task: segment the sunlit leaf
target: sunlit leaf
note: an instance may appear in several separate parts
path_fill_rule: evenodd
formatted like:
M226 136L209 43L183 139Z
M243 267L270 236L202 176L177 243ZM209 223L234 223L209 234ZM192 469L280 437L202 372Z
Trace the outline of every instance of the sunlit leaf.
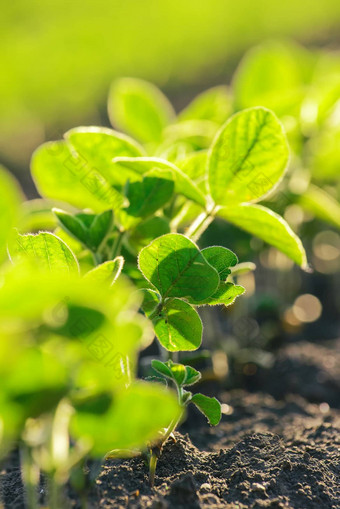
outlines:
M218 211L218 215L228 221L251 234L260 238L269 244L275 247L285 254L303 268L307 267L306 253L300 240L283 218L269 209L260 205L249 205L246 204L233 207L224 207Z
M336 227L340 228L340 204L335 198L322 189L311 184L304 193L297 198L297 202L306 210L311 213L316 217Z
M216 204L230 207L234 204L257 201L267 195L280 181L285 171L288 160L288 148L286 138L282 126L273 113L264 108L258 107L245 110L233 116L222 128L217 135L210 151L208 163L208 176L211 195Z
M220 422L221 416L221 406L219 402L216 398L211 398L199 393L192 395L191 401L207 418L210 424L216 426Z
M139 79L129 78L120 78L113 83L110 91L108 107L109 114L112 124L119 129L128 133L137 139L144 143L153 142L160 142L163 130L173 119L175 115L171 105L167 99L157 87L150 83Z
M182 195L204 207L205 207L206 200L204 195L190 179L179 168L165 160L153 157L143 157L139 158L115 158L114 161L120 165L129 168L137 173L144 174L152 169L163 170L167 172L171 171L175 182L175 192Z
M200 346L202 339L202 323L198 314L191 305L177 298L167 301L163 307L160 315L153 319L154 327L156 335L162 346L169 351L190 351L195 350Z
M116 280L119 276L122 270L124 263L124 259L121 255L112 260L108 261L101 264L96 267L85 274L86 281L90 283L94 281L98 281L104 283L106 283L111 286Z
M234 266L238 263L238 259L236 255L230 250L224 247L220 246L213 246L203 249L201 252L210 265L212 265L217 271L220 277L221 281L225 281L230 273L231 272L230 267Z
M63 241L53 234L49 232L41 232L38 234L27 234L25 235L17 234L16 242L11 248L11 257L14 262L29 260L33 262L40 269L45 269L52 272L68 274L72 272L78 272L79 268L78 263L74 255L68 246Z
M127 450L144 448L147 442L157 439L162 429L168 427L171 421L179 417L181 410L173 393L157 384L142 382L136 382L127 389L119 391L115 396L112 405L106 413L100 415L88 412L77 412L72 419L71 428L72 435L77 438L88 439L93 445L92 454L101 457L112 449L123 449Z
M0 166L0 263L5 256L7 243L11 234L13 227L17 225L19 206L21 199L19 187L14 179L4 168Z
M33 179L40 194L44 197L64 201L80 209L91 209L96 212L101 212L109 208L116 209L120 208L124 202L123 196L108 183L97 168L93 168L86 159L72 151L66 141L57 141L43 144L34 152L31 162L31 171Z
M220 125L226 120L231 112L231 101L230 94L227 87L223 86L218 86L209 89L203 92L193 99L193 100L179 115L179 120L208 120Z
M143 249L139 255L139 268L147 280L157 288L163 297L191 297L197 300L202 300L210 296L216 291L220 280L217 272L205 259L195 244L185 236L177 234L168 234L154 240L151 244Z

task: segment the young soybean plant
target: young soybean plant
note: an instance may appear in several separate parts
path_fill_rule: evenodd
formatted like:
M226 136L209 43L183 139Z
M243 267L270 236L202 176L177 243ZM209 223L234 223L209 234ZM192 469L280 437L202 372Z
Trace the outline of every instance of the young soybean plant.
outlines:
M194 242L185 236L178 234L168 234L156 239L139 253L139 268L151 287L142 290L145 294L143 309L145 313L153 323L155 333L162 347L169 352L175 352L196 350L200 346L202 339L202 322L194 307L204 305L229 305L245 291L243 287L226 281L231 271L230 268L236 265L238 260L235 254L226 248L217 246L207 248L200 251ZM171 380L177 391L179 404L183 410L179 418L171 422L164 435L156 446L151 447L149 455L150 481L153 485L156 465L162 446L183 417L185 408L191 401L205 415L211 425L217 425L221 417L221 407L217 399L186 391L184 387L193 385L201 379L201 374L192 367L173 362L170 358L167 362L152 360L152 367L161 377Z

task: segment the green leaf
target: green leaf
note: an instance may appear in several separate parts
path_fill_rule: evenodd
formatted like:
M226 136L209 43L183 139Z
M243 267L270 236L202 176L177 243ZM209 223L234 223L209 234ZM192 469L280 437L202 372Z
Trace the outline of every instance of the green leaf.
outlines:
M101 414L82 412L77 412L74 416L71 423L71 433L74 438L88 439L93 446L91 454L101 457L113 449L123 449L127 450L145 448L147 443L157 439L163 428L167 428L172 420L179 418L181 410L173 392L154 383L140 382L135 382L128 389L117 392L110 408L105 414Z
M245 274L250 272L256 270L256 266L255 263L251 262L243 262L241 263L240 263L231 268L231 272L232 276Z
M148 288L142 288L141 290L143 293L143 297L144 297L142 305L142 309L144 313L148 316L153 312L160 301L159 295L155 291Z
M201 373L192 367L187 365L185 367L186 373L185 382L184 380L183 386L190 386L196 384L201 378Z
M85 274L84 278L90 283L97 281L101 283L106 283L110 286L112 286L119 276L122 270L124 263L124 259L121 255L112 260L108 261L101 264L96 267Z
M308 65L307 58L307 52L292 44L284 44L275 41L263 44L252 49L247 53L237 69L233 82L233 87L237 109L245 108L260 105L273 109L278 115L298 113L298 107L303 97L303 72L305 65Z
M189 351L196 350L200 346L202 339L202 323L200 317L193 307L189 304L179 299L173 299L166 302L162 309L161 314L153 320L155 332L157 337L161 344L166 350L174 352L177 351Z
M100 214L96 215L89 229L88 245L94 249L98 249L101 244L109 232L110 232L113 225L113 213L111 209Z
M221 417L221 406L219 402L216 398L211 398L199 393L192 395L191 401L207 418L211 425L215 426L220 423Z
M79 240L86 245L88 233L87 229L84 225L76 216L69 213L61 209L53 208L53 212L58 219L59 222L63 229L69 234L77 240Z
M200 150L190 154L185 157L185 158L180 160L177 164L180 169L193 181L199 184L206 180L207 161L208 151L204 150Z
M335 198L322 189L311 184L304 193L297 198L297 202L306 210L311 213L316 217L340 229L340 204Z
M151 365L154 370L158 373L170 379L174 378L173 377L172 372L167 362L165 363L160 361L156 359L155 359L151 361Z
M185 120L168 126L164 131L164 136L165 140L163 144L163 149L167 146L169 147L174 144L182 142L191 145L191 151L196 150L204 149L209 147L218 129L218 125L208 120Z
M168 220L162 217L155 216L147 219L139 223L137 227L130 232L129 231L128 242L130 246L132 246L135 252L139 252L142 248L148 245L152 240L165 234L170 233L170 228Z
M317 180L322 182L327 181L338 181L339 176L340 158L339 150L340 142L340 126L336 124L336 126L325 129L312 139L310 143L311 159L310 165L312 170L312 174Z
M35 265L41 269L46 269L52 272L68 274L72 272L79 272L79 268L78 263L73 253L63 241L53 234L48 232L42 232L36 235L32 234L21 235L17 233L17 239L11 250L11 257L15 262L28 260L33 261Z
M189 302L197 306L206 305L213 305L211 306L219 305L223 305L227 307L233 303L238 296L242 295L245 291L244 287L230 283L225 282L221 282L216 292L212 296L208 298L203 301L195 301L190 298Z
M163 298L170 297L191 297L197 300L202 300L209 297L216 291L220 280L217 271L207 262L194 242L183 235L177 234L168 234L154 240L150 245L142 249L139 255L139 267L145 278L158 289Z
M111 123L119 129L123 130L144 143L154 142L157 143L161 140L163 129L174 119L175 114L171 105L167 99L157 87L150 83L139 79L127 78L120 78L113 83L110 91L109 98L108 109Z
M238 259L236 255L230 250L224 247L218 246L213 246L203 249L201 252L210 265L212 265L217 271L220 277L221 281L225 281L230 273L231 272L230 267L234 266L238 263Z
M64 141L57 141L43 144L34 152L31 162L31 171L33 179L39 192L43 197L60 200L68 203L80 209L91 209L96 212L101 212L110 208L114 210L118 209L124 204L124 197L108 183L100 173L100 169L94 168L88 164L87 160L76 153L71 151L70 146Z
M137 157L145 155L144 148L131 138L123 134L108 128L90 126L92 127L77 127L66 132L64 136L81 158L86 161L88 166L95 169L112 185L119 185L124 184L125 180L129 177L129 173L113 164L112 160L116 157Z
M306 253L300 240L283 218L269 209L260 205L243 205L222 208L217 212L219 216L251 234L260 238L269 244L275 247L285 254L301 267L307 269L307 264Z
M282 125L272 112L262 107L257 107L240 112L232 117L221 129L215 139L211 148L208 161L208 176L211 195L216 204L230 207L234 204L257 201L263 198L276 186L283 176L287 165L289 152L285 134Z
M174 190L174 183L171 172L151 170L143 176L143 180L129 183L128 182L126 194L130 204L125 210L127 214L140 218L145 218L155 213L158 209L162 207L168 202L172 195Z
M231 98L227 87L223 86L216 86L203 92L193 99L193 101L179 114L178 118L180 121L187 120L208 120L220 125L225 122L231 112Z
M206 200L204 195L192 181L175 165L163 159L152 157L129 158L125 157L123 158L115 158L114 162L140 174L144 174L153 169L168 171L171 170L175 184L175 192L182 195L204 207L206 204Z
M19 206L21 199L19 187L13 177L0 165L0 264L7 253L6 252L7 243L11 235L13 227L17 225Z

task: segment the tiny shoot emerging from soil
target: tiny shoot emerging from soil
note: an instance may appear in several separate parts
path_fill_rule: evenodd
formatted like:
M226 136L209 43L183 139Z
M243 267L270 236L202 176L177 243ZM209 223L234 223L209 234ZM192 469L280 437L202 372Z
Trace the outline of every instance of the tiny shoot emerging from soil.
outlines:
M154 486L155 472L158 458L161 452L163 445L166 441L173 433L178 425L184 417L186 407L192 402L206 417L211 425L215 426L220 423L221 415L221 406L219 402L216 398L211 398L199 393L194 394L184 388L198 383L202 374L191 366L175 363L171 360L164 362L157 360L152 360L152 367L157 375L170 382L177 390L179 404L182 409L181 415L176 419L172 421L162 437L159 443L150 448L149 457L149 478L151 486Z

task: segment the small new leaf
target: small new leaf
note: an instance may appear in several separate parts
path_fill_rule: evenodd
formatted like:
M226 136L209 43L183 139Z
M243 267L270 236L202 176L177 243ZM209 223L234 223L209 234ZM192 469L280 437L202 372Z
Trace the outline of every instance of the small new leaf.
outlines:
M199 393L192 395L191 401L207 418L211 425L216 426L220 422L221 416L221 406L219 402L216 398L211 398Z
M224 247L218 246L212 246L202 250L201 252L210 265L212 265L217 271L220 277L221 281L225 281L230 273L231 272L230 267L234 266L238 263L238 259L236 255L230 250Z
M108 261L101 264L96 267L85 274L84 278L90 283L96 282L108 284L108 286L112 286L119 276L122 270L124 263L124 259L121 255L112 260Z

